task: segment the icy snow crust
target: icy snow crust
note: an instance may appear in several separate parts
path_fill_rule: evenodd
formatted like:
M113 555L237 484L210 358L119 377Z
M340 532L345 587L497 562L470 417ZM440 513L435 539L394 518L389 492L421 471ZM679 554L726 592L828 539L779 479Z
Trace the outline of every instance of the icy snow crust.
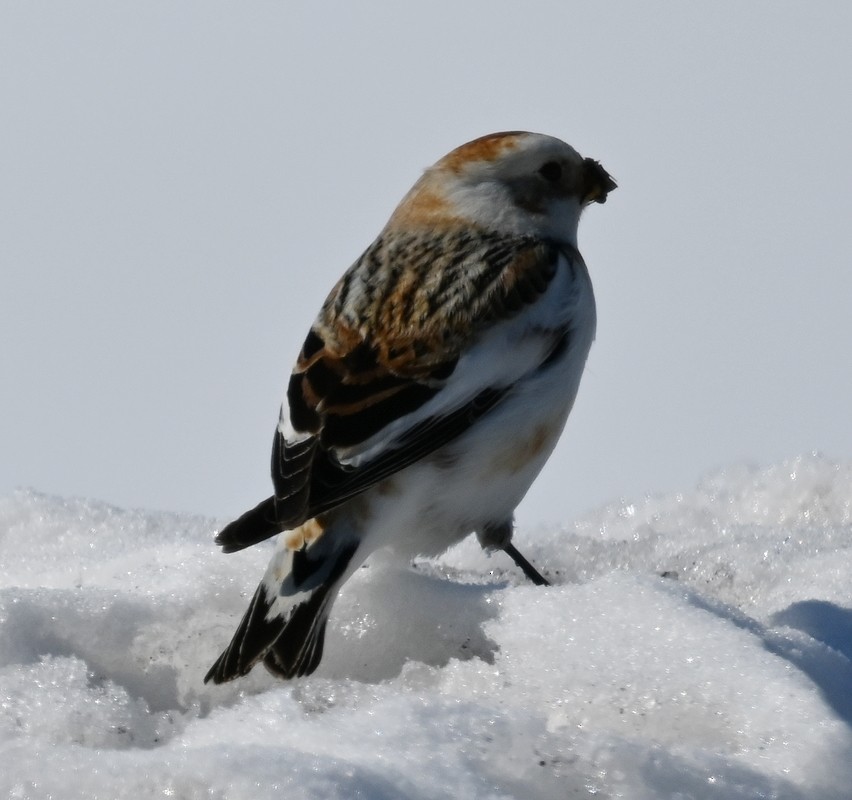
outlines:
M201 677L234 630L270 554L264 545L231 557L218 554L211 539L218 522L196 517L119 510L93 501L59 499L22 491L0 502L0 797L21 798L398 798L795 798L848 800L852 795L852 466L809 455L766 469L730 467L687 493L610 506L561 530L519 531L518 546L557 584L548 589L528 586L502 553L487 557L471 539L441 558L406 570L363 568L346 587L332 615L324 663L313 677L281 684L258 668L248 679L221 687L204 687Z

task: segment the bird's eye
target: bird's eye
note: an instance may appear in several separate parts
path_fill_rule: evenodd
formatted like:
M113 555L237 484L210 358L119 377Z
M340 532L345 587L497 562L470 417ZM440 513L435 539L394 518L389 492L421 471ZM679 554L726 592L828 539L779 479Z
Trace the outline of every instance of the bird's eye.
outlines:
M557 161L548 161L538 171L543 178L549 182L554 183L559 181L562 176L562 167Z

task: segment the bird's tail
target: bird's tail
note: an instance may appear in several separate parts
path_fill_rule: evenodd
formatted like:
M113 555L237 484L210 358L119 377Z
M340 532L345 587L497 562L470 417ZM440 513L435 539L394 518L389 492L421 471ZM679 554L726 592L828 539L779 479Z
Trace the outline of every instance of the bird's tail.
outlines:
M269 497L241 516L227 525L218 533L215 540L222 548L224 553L233 553L269 538L281 532L283 528L278 518L274 497Z
M353 559L358 549L358 540L352 537L341 537L332 529L323 531L312 542L304 530L298 529L283 536L282 546L273 557L269 567L231 641L205 676L204 682L223 683L245 675L260 661L274 674L286 679L310 674L318 667L322 655L326 623L339 588L353 566ZM311 520L301 528L316 526L316 520ZM288 545L299 544L298 549L292 549Z

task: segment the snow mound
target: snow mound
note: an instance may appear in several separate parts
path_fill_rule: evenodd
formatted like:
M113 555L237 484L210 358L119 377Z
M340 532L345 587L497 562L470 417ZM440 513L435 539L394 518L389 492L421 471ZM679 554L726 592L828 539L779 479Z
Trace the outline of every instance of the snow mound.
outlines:
M14 798L447 798L766 798L836 800L849 798L852 774L852 467L812 454L763 469L734 466L709 478L691 492L611 505L561 529L518 531L515 542L555 584L548 588L529 587L503 554L485 555L471 539L440 558L402 570L373 562L352 577L332 615L324 662L314 676L283 684L257 668L248 679L220 687L202 685L203 674L231 635L270 554L266 545L225 557L211 543L218 521L183 515L119 510L94 501L57 499L22 490L0 502L0 796Z

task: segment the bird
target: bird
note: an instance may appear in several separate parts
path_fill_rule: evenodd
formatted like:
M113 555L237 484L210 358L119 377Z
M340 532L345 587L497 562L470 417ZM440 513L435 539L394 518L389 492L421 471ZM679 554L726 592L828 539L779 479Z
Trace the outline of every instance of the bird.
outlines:
M273 439L271 469L274 494L223 528L214 541L230 554L279 534L272 559L231 641L203 679L218 684L244 676L259 663L284 680L312 674L322 659L327 621L339 589L370 555L382 549L401 559L437 555L474 532L485 550L506 550L536 582L546 582L512 545L514 512L555 447L573 405L596 329L596 306L589 272L576 244L580 213L592 203L604 203L617 184L597 160L585 158L562 140L538 132L514 131L489 134L461 145L427 168L401 201L378 236L333 287L306 336L289 380Z

